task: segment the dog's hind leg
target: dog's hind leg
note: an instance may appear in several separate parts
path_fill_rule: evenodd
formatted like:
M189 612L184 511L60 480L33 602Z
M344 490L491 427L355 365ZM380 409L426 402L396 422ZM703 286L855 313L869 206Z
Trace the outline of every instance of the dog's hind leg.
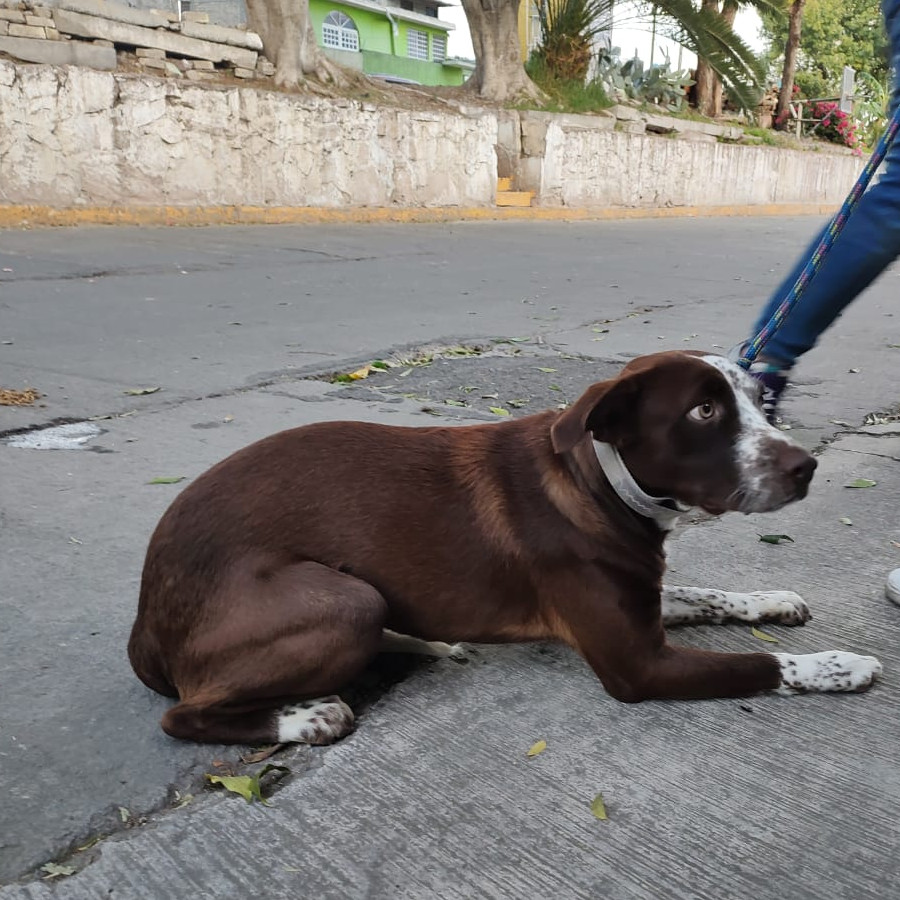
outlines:
M294 741L320 744L334 742L352 729L354 718L351 709L334 694L360 673L379 650L387 605L377 589L354 577L311 562L274 565L268 560L244 566L241 574L227 577L220 591L228 592L215 607L229 612L190 637L171 666L181 702L165 713L161 725L168 734L182 739L218 743L265 743Z
M692 587L676 587L662 586L662 618L665 626L704 624L718 624L729 622L763 623L768 622L790 625L803 624L811 618L809 608L799 595L789 591L778 591L742 593Z

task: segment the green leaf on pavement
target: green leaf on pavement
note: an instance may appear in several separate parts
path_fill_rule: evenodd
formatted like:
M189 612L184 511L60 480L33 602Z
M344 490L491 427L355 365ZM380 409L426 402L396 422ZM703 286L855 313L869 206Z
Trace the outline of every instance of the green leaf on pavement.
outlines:
M759 535L759 541L770 544L779 544L783 542L794 542L793 538L786 534L767 534L763 535Z
M205 777L208 782L215 785L220 785L227 790L242 796L249 804L255 800L265 805L269 805L268 801L261 794L261 778L270 771L276 770L286 774L290 772L289 767L268 764L255 774L238 776L222 776L206 773Z
M606 821L608 817L602 793L598 793L590 804L590 808L592 813L597 819Z
M136 396L147 395L155 393L162 389L158 386L157 387L132 389L125 390L123 393L127 395Z
M766 642L775 643L779 643L779 640L775 637L766 633L755 627L751 627L751 634L758 639Z
M848 517L841 517L839 521L840 521L840 523L846 526L852 526L853 524L852 520Z
M542 367L537 367L538 371L545 373L555 373L557 370L551 367L546 367L540 366Z
M164 476L162 477L157 477L146 483L148 484L174 484L185 480L186 476Z
M506 409L502 407L489 407L489 410L496 415L503 417L509 416L510 412Z
M559 392L562 390L559 385L553 384L547 385L550 390Z
M44 878L49 880L53 878L62 877L73 875L77 870L73 867L50 862L41 866L41 870L44 874Z
M467 404L463 401L450 398L452 399L445 399L444 402L446 405L456 407L467 407Z
M871 479L863 478L858 478L853 481L849 482L843 486L847 488L869 488L875 486L877 482Z
M535 742L528 751L526 755L530 758L537 756L543 752L547 747L547 742L544 740L540 740Z

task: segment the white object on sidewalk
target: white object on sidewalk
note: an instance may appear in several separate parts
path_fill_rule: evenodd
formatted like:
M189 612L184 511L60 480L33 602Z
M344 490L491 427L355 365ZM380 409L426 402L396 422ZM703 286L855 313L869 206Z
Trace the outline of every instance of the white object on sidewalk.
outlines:
M887 598L896 604L900 605L900 568L892 570L888 575L885 587L885 591Z

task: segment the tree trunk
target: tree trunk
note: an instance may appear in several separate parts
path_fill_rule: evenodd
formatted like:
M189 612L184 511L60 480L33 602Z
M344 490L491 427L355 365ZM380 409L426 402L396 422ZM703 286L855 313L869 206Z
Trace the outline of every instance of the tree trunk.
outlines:
M721 82L716 73L705 59L698 58L697 64L695 94L698 113L702 115L713 118L721 114ZM701 7L716 15L720 15L718 0L702 0Z
M522 60L518 34L518 13L520 0L462 0L471 33L476 59L475 70L466 83L466 87L477 92L480 97L497 102L505 102L526 98L540 101L546 98L525 72Z
M724 87L718 73L713 72L714 86L713 92L714 96L714 116L721 116L723 112ZM723 7L721 13L722 18L729 27L733 27L736 16L738 10L738 6L735 0L724 0Z
M309 76L323 83L345 84L347 80L339 66L330 61L318 47L309 14L308 0L246 0L249 27L260 35L266 56L275 66L275 84L280 87L295 88L305 83Z
M787 122L790 102L792 98L797 60L800 44L802 15L806 0L794 0L790 8L788 36L785 46L785 56L782 74L782 82L775 113L775 127L781 127Z

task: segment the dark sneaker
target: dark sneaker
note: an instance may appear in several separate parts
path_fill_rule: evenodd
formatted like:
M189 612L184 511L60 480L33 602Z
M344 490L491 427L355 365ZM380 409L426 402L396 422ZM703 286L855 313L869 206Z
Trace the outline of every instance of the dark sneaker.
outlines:
M783 369L774 364L760 361L751 364L749 374L763 386L761 405L764 413L770 424L777 424L778 419L777 410L779 402L788 380L789 370Z
M761 384L763 388L761 402L762 408L766 417L770 424L774 425L778 423L777 407L786 386L790 372L788 369L762 359L751 363L748 373ZM739 362L747 346L746 342L735 346L728 352L728 358L733 362Z

